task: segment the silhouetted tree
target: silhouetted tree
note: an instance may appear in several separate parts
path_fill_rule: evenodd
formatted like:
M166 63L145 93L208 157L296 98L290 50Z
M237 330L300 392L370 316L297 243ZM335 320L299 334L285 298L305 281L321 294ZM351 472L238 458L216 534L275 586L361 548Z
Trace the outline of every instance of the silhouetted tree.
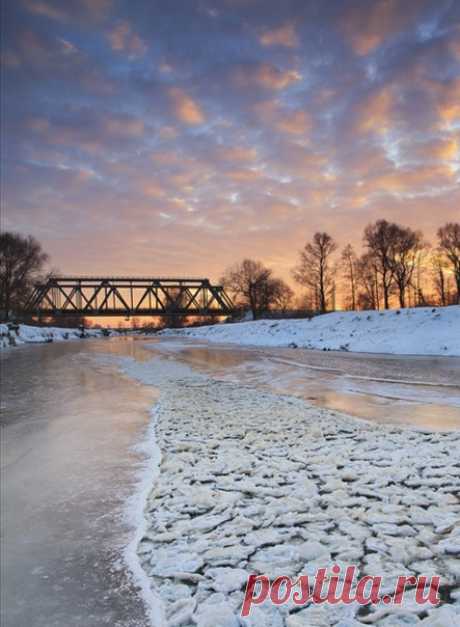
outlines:
M364 234L364 243L375 260L375 266L380 278L384 302L384 308L388 309L391 290L394 284L394 268L392 264L392 260L393 252L398 230L398 224L390 223L385 220L378 220L376 223L368 225L365 229Z
M0 235L0 310L2 317L7 318L12 311L20 308L25 302L33 285L48 258L47 254L43 252L42 248L39 242L31 236L24 237L19 234L10 232L5 232Z
M347 302L347 306L352 310L356 310L356 290L357 270L356 266L357 262L357 256L351 244L347 244L342 252L341 259L343 270L343 274L346 282L348 295Z
M357 261L356 266L357 288L358 293L357 298L357 304L360 309L379 309L380 300L379 295L379 286L376 260L373 254L369 252L362 255Z
M412 299L409 303L410 306L426 306L431 304L429 298L425 295L424 290L426 286L424 278L428 269L428 265L427 256L429 252L429 244L424 243L415 255L415 265L413 274L408 293L409 300Z
M456 285L456 300L457 304L460 304L460 223L449 222L438 230L439 246L444 253L449 262L452 269Z
M292 305L294 297L294 293L290 286L281 279L276 279L275 277L273 288L273 307L278 308L281 312L285 313Z
M442 249L437 248L432 252L431 261L434 287L437 300L441 306L445 306L449 304L449 290L447 270L448 270L448 262L446 259Z
M269 310L282 296L282 292L285 291L284 282L272 276L272 270L263 265L261 262L245 258L242 262L238 263L227 269L221 280L222 284L232 295L237 306L250 309L255 320Z
M416 269L418 264L418 254L423 246L422 239L422 235L420 231L413 231L412 229L394 224L392 226L392 235L393 241L390 247L389 256L389 264L398 292L399 304L402 309L406 306L406 291L411 284ZM418 285L418 293L421 288Z
M331 256L337 250L337 245L331 236L324 232L318 232L314 235L311 243L307 243L302 251L300 251L300 259L299 263L293 270L293 277L300 284L310 289L315 295L315 299L317 302L317 309L322 313L326 312L328 308L334 288L333 273L331 262Z

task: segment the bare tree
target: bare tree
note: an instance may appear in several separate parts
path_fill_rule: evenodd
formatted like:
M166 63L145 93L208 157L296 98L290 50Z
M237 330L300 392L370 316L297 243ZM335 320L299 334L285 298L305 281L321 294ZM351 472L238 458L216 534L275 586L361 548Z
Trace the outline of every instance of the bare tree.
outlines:
M433 282L436 296L438 302L441 306L445 306L449 304L449 296L448 277L446 273L449 266L442 249L436 248L433 252L431 259L433 278Z
M28 296L33 283L38 277L48 257L37 240L31 236L24 237L17 233L5 232L0 235L0 314L7 319L12 310L21 308Z
M411 282L409 286L408 294L410 306L425 306L429 303L424 293L424 288L426 288L426 282L424 279L426 275L427 267L426 257L429 252L429 244L425 243L415 254L415 266Z
M274 283L273 306L285 313L292 305L294 297L294 293L290 286L281 279L277 279L273 279Z
M348 297L347 300L347 307L356 310L356 288L357 270L356 266L357 262L357 256L351 244L347 244L342 252L341 259L343 266L343 272L345 280L347 284Z
M389 256L389 265L398 291L399 303L401 308L406 307L406 291L412 283L414 273L417 268L418 258L418 253L423 247L421 231L414 231L407 227L402 227L393 223L392 228L392 233L393 241L390 247ZM419 286L418 291L421 291Z
M337 250L337 245L331 236L324 232L318 232L314 235L311 243L307 243L302 251L300 251L300 259L299 263L293 270L293 277L300 284L310 289L315 295L315 299L317 303L317 309L322 313L326 312L328 308L334 288L333 273L331 265L331 256Z
M356 267L357 291L357 304L360 309L378 309L380 300L376 259L372 253L365 253L357 260Z
M387 222L386 220L379 220L373 224L368 225L365 229L364 234L364 243L375 259L377 272L380 278L384 302L384 308L388 309L391 290L394 285L394 268L392 260L395 242L399 228L396 224Z
M279 279L272 277L272 270L263 265L261 262L245 258L242 262L238 263L227 269L221 280L222 284L233 296L237 305L241 307L250 309L254 319L259 318L263 313L268 311L276 302L280 297L280 287L283 282Z
M299 295L295 299L295 308L300 311L308 312L309 314L317 310L317 304L313 296L310 290Z
M449 222L438 230L439 246L443 251L451 266L456 284L456 300L457 304L460 304L460 223Z

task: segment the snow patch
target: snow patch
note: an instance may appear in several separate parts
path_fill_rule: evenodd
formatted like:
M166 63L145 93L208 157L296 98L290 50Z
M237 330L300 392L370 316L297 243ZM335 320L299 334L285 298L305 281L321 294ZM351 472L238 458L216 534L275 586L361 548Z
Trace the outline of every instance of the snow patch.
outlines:
M40 327L21 324L17 325L5 324L0 324L0 349L30 343L46 343L58 341L74 340L88 338L97 338L106 336L117 335L117 331L101 329L86 329L82 330L74 328L48 327Z

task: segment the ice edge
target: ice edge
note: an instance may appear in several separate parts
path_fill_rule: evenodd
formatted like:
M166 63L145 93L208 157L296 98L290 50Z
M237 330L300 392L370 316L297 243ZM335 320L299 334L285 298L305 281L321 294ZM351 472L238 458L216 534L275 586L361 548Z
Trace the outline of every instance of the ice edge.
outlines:
M161 451L157 443L155 430L159 406L157 401L150 412L150 422L146 430L144 439L134 448L146 456L143 467L138 476L138 480L135 492L127 501L125 508L125 516L127 521L135 530L132 540L125 548L123 558L133 577L133 581L140 588L140 596L145 605L148 619L153 627L165 627L166 623L161 599L152 587L150 581L141 564L137 551L138 545L147 530L147 522L145 516L145 509L148 497L159 475L161 459Z

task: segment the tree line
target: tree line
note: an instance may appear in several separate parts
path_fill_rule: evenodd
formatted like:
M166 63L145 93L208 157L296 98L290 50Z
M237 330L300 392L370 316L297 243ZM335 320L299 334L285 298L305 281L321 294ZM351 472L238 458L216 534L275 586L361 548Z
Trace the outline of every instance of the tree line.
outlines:
M300 252L298 262L292 270L293 279L304 291L296 303L293 290L261 262L247 259L230 267L223 275L222 282L241 308L250 310L255 319L272 310L287 311L294 308L322 313L335 310L337 306L337 292L341 294L342 308L350 310L387 309L393 305L397 307L460 304L460 223L448 222L437 230L437 245L433 248L424 239L422 232L382 219L366 226L363 235L364 253L358 255L350 243L341 250L332 236L325 232L317 232Z
M300 297L296 297L290 286L259 261L246 259L226 269L221 281L232 296L236 305L243 310L250 310L255 319L274 310L285 316L293 310L323 313L337 309L337 294L340 293L342 308L351 310L414 306L460 304L460 223L448 222L437 230L437 243L433 248L425 241L421 231L382 219L366 226L363 235L363 252L359 255L349 243L340 251L337 243L327 232L317 232L300 252L298 262L292 270L292 277L303 291ZM39 242L31 236L24 237L16 233L4 232L0 236L0 313L4 319L12 312L21 310L36 280L45 278L43 272L48 259Z

